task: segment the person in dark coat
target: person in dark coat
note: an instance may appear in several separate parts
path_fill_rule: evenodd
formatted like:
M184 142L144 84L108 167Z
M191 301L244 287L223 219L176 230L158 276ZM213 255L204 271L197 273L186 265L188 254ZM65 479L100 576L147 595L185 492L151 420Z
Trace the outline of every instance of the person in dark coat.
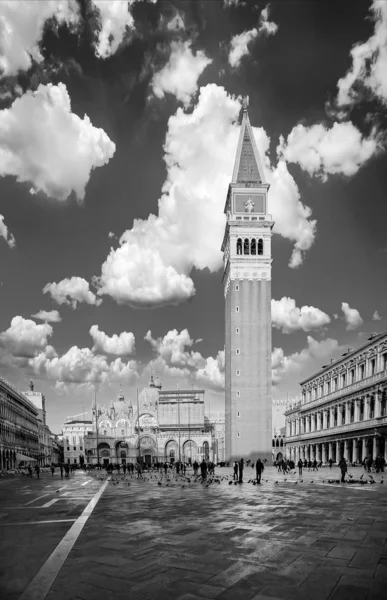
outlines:
M40 469L39 465L37 465L35 466L35 470L38 480L40 477Z
M331 457L329 460L329 468L332 469L332 467L333 461Z
M207 464L204 459L203 459L200 465L201 475L203 480L205 480L207 477Z
M342 458L338 465L341 471L341 483L344 483L345 481L345 475L347 471L347 464L345 459L343 458Z
M235 461L233 467L233 479L237 481L238 481L238 463L239 462Z
M303 462L300 458L298 462L299 475L302 475Z
M55 468L54 464L52 464L51 467L52 476L54 476Z
M261 482L261 476L264 469L264 466L260 458L258 458L255 468L256 468L256 473L257 483L260 484Z
M239 483L243 483L243 476L244 464L244 460L242 457L239 462Z
M63 465L61 462L59 466L60 469L61 479L63 479Z

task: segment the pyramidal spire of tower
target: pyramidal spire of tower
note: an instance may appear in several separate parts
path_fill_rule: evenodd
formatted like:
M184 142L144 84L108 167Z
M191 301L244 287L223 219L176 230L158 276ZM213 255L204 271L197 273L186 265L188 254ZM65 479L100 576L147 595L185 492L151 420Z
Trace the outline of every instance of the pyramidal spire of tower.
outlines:
M249 101L247 96L243 101L243 109L241 126L233 174L232 183L245 184L243 183L266 184L266 179L253 132L248 115L248 107Z

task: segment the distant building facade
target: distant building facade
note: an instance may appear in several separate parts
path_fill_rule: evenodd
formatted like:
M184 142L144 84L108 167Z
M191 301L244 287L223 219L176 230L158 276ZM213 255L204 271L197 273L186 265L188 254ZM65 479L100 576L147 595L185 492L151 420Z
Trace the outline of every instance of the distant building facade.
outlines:
M39 451L38 416L38 411L34 405L18 390L14 386L4 379L0 377L0 471L16 468L18 462L17 454L32 458L38 461Z
M67 418L62 428L63 459L63 463L83 465L86 461L85 441L89 433L93 433L93 425L91 420L86 419L84 415L75 415L77 416L67 417ZM58 438L58 445L60 443Z
M41 466L47 466L51 464L52 460L52 453L51 432L46 420L46 400L44 395L40 392L34 391L34 385L32 381L30 381L30 389L22 393L36 408L38 412L38 423L39 445L39 449L38 464Z
M212 443L211 426L205 421L203 390L190 390L162 391L160 381L152 376L149 386L143 389L139 395L138 404L126 399L121 391L116 401L112 401L109 406L103 405L94 406L92 412L92 430L88 431L85 440L86 462L96 464L99 458L100 464L117 463L123 464L140 460L149 464L159 461L175 461L179 460L187 462L212 458Z
M272 460L272 408L271 363L272 344L271 337L271 241L273 222L268 206L268 192L269 188L257 149L254 136L245 105L242 120L232 180L228 190L225 208L227 219L222 249L224 258L224 269L223 280L225 303L225 428L226 460L232 461L243 457L254 461L258 458Z
M326 462L330 459L337 462L343 457L350 462L362 462L367 456L375 459L378 455L382 455L387 459L387 332L380 334L372 334L364 345L356 350L350 349L338 360L334 361L301 383L302 401L285 411L286 427L286 445L287 455L295 460L314 460Z

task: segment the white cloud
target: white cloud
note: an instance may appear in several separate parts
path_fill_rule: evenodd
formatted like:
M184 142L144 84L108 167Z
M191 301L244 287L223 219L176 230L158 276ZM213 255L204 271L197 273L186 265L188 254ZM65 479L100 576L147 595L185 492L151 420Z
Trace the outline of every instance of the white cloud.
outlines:
M207 358L204 367L197 370L196 375L196 379L213 389L217 391L221 391L224 390L225 384L225 355L224 350L218 352L218 354L216 358L211 357Z
M35 92L30 91L15 100L10 108L0 111L0 176L12 175L20 182L31 182L35 191L42 191L50 197L60 200L66 200L73 191L81 201L85 194L85 188L92 170L107 163L115 152L115 145L103 130L93 126L86 114L82 120L71 111L70 97L64 84L60 83L56 86L52 84L40 85Z
M79 6L76 0L1 0L0 5L0 76L16 75L20 71L27 71L31 66L33 60L39 63L44 60L40 50L40 45L45 25L48 19L54 18L58 24L66 24L72 28L79 23Z
M74 310L77 306L77 303L85 303L97 306L101 304L102 300L97 298L95 294L89 289L89 283L84 279L80 277L73 277L69 278L66 278L57 283L48 283L43 289L43 293L49 293L53 299L60 305L64 304L71 305Z
M373 94L383 102L387 104L387 3L383 0L373 0L371 8L375 25L373 34L366 42L356 44L351 50L352 63L351 67L344 77L339 80L337 102L339 106L349 105L357 101L361 95L359 91L359 82Z
M48 339L53 334L53 328L47 323L37 325L34 321L16 315L12 320L9 328L0 334L0 345L6 350L8 354L17 357L33 357L35 353L46 348Z
M93 352L111 354L121 356L131 354L134 352L135 342L135 335L131 332L123 332L118 335L114 334L110 337L102 331L100 331L98 325L93 325L89 332L94 342Z
M245 0L223 0L224 2L224 7L235 6L243 6L247 3L246 2Z
M115 53L122 42L127 31L134 28L134 20L129 8L129 0L116 0L112 1L100 0L92 0L94 6L98 9L100 30L98 34L98 41L96 45L96 55L101 58L105 59Z
M328 174L343 174L347 176L354 175L364 163L372 157L378 150L378 142L374 137L364 138L359 130L350 122L335 123L329 130L322 124L316 124L310 127L300 124L294 127L288 136L286 144L282 137L277 151L286 161L297 163L311 175L319 175L325 181Z
M382 318L379 314L377 310L375 310L372 317L372 320L376 321L380 321Z
M224 204L233 169L240 127L238 120L241 107L241 100L228 95L224 89L212 83L201 88L198 102L189 114L180 108L170 117L164 146L167 175L159 202L158 216L150 215L147 220L135 219L133 227L122 235L117 249L112 248L101 270L101 276L97 281L100 295L109 295L118 302L137 307L148 307L180 303L195 294L194 283L189 276L193 268L217 271L222 265L222 255L220 249L225 227ZM275 221L274 231L295 243L291 266L296 266L302 262L302 254L313 244L316 222L308 220L312 211L300 202L299 190L284 161L273 167L266 155L270 141L263 128L254 128L257 144L265 166L267 179L271 186L269 194L270 211Z
M153 350L164 360L166 364L179 367L190 367L195 368L203 359L199 352L187 351L185 347L192 347L194 342L191 338L187 329L182 330L180 333L175 329L169 331L164 337L160 337L155 340L152 336L151 331L148 331L144 339L151 344Z
M151 83L152 89L155 95L159 98L163 98L166 92L175 95L178 100L184 103L187 107L190 103L193 95L197 92L198 86L198 80L203 71L212 61L205 56L204 52L198 50L195 55L191 49L192 41L171 41L171 52L168 63L158 72L154 74Z
M236 35L231 39L228 59L231 66L235 68L240 66L242 58L248 55L250 51L249 47L252 41L262 35L273 35L277 32L278 27L275 23L268 20L269 12L269 6L268 4L261 14L259 26L258 28L252 28L252 29Z
M342 302L341 308L344 314L344 319L347 324L346 329L350 331L358 328L363 324L363 320L360 315L359 311L356 309L350 308L348 303Z
M269 21L269 10L270 4L269 4L262 10L260 18L260 31L264 32L267 35L274 35L278 30L278 26L275 22Z
M54 310L50 311L40 310L40 311L36 313L31 315L32 317L43 321L49 323L54 323L59 322L62 320L60 315L58 311Z
M4 221L4 216L0 214L0 239L2 236L10 248L14 248L16 244L16 241L14 237L9 231L7 226Z
M286 357L282 348L274 348L272 355L272 379L273 385L277 385L282 382L292 384L292 377L296 376L298 381L320 370L322 366L322 362L338 356L343 349L335 339L328 338L319 342L309 335L307 338L307 347Z
M109 363L105 356L96 355L88 348L80 348L73 346L64 354L60 356L44 351L37 356L29 360L29 364L36 374L47 377L49 379L57 381L61 389L61 383L90 384L97 384L124 381L132 384L138 376L137 371L137 365L135 361L124 362L119 358Z
M307 332L321 328L330 322L330 316L319 309L312 306L304 306L297 308L295 300L288 297L284 297L280 301L271 300L271 307L272 325L284 333L290 333L301 330Z

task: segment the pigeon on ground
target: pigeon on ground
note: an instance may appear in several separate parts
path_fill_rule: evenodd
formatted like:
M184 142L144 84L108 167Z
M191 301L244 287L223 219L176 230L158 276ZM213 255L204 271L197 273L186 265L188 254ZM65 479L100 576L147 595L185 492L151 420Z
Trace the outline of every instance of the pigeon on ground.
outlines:
M231 481L229 481L229 485L232 485L234 483Z

